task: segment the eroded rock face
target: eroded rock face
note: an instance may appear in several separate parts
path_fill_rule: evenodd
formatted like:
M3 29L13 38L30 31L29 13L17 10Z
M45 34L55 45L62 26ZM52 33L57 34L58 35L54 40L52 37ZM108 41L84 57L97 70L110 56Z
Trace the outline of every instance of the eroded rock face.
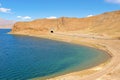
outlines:
M113 11L115 12L110 12L99 15L86 18L70 18L64 17L56 19L40 19L29 22L17 22L14 26L12 30L12 33L20 32L23 33L21 32L26 32L31 34L32 32L32 34L36 33L40 33L44 34L45 33L49 33L51 30L55 32L61 32L65 31L63 32L74 31L83 31L83 30L87 32L96 33L103 34L116 35L120 34L120 11Z

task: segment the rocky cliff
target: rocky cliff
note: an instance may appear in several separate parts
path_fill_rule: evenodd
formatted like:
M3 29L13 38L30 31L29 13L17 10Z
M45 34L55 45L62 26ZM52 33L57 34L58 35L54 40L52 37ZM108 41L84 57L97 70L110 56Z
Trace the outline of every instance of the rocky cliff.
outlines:
M91 33L104 34L114 36L112 35L116 36L120 36L120 11L116 11L112 12L109 12L105 13L95 16L84 18L71 18L63 17L56 19L40 19L29 22L17 22L14 26L12 30L12 33L25 33L34 34L38 33L36 34L41 34L50 33L51 31L58 32L72 32L70 31L76 32Z

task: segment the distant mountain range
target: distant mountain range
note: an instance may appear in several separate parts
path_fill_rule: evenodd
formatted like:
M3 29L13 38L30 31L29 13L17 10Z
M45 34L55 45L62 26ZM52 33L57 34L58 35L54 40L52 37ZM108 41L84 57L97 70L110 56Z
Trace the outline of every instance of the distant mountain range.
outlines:
M15 23L17 21L9 20L8 20L0 18L0 28L7 29L11 29Z

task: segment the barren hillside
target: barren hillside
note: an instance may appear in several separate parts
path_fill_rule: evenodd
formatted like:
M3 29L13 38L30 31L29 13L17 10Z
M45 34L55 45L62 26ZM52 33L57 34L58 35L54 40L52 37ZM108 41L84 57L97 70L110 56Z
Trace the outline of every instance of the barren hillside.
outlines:
M14 26L12 30L12 33L22 33L26 34L24 33L35 34L41 34L50 33L52 30L55 34L55 32L72 32L76 33L74 32L81 33L91 33L101 35L107 35L116 37L120 37L120 11L115 11L113 12L109 12L105 13L95 16L84 18L73 18L63 17L56 19L40 19L29 22L17 22Z

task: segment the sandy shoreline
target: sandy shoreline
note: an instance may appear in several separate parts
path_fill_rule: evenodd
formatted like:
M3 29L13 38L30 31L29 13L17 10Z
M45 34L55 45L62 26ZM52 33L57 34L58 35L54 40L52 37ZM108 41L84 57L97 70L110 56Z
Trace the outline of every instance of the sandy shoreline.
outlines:
M70 43L78 44L92 47L99 49L104 50L109 53L112 57L111 60L108 61L102 64L92 68L85 70L71 73L64 75L49 79L47 80L120 80L120 75L119 77L120 73L120 40L107 39L101 38L100 39L98 38L89 37L73 36L65 34L65 35L52 34L44 35L34 34L36 35L30 35L26 33L24 33L20 35L25 35L25 34L29 36L32 36L44 38L55 40L62 41ZM39 80L39 78L35 78L34 80ZM20 33L16 33L14 34L18 34Z

